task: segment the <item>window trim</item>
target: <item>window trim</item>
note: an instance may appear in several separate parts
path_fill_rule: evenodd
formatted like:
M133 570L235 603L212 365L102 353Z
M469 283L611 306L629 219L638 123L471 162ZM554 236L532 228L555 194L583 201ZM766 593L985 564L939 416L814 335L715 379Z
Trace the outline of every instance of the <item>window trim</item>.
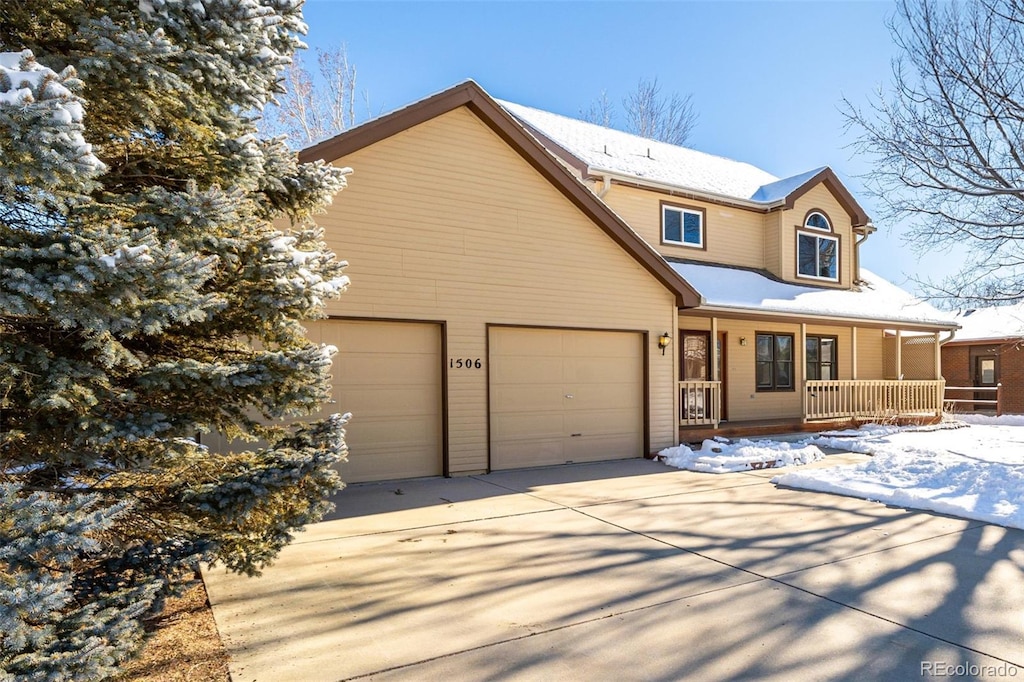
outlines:
M666 245L705 250L707 249L707 237L706 210L700 207L661 201L660 206L660 243ZM665 239L665 216L667 208L685 215L689 213L699 216L700 222L700 243L693 243ZM685 226L681 217L681 237L685 239Z
M821 359L821 347L820 343L822 339L830 339L833 343L833 359L831 363L834 377L830 381L838 380L839 356L839 351L838 336L827 334L808 334L805 336L804 359L804 380L820 380L820 369L822 364ZM815 338L818 342L818 351L819 359L817 363L818 367L818 379L811 379L808 369L807 349L806 348L807 341Z
M815 208L808 211L804 218L801 228L806 229L814 230L820 233L821 232L834 233L833 223L827 213L820 209ZM820 215L825 221L828 227L822 228L807 224L813 215Z
M842 246L840 236L835 234L826 234L819 230L812 232L807 232L798 229L796 232L795 249L795 259L796 277L802 279L807 279L826 282L837 283L841 282L841 250ZM818 275L805 274L800 271L800 236L806 236L816 239L815 251L816 255L815 267L815 271L819 271L818 254L820 254L820 247L817 243L818 240L827 240L836 242L836 261L835 265L836 273L835 277L825 277Z
M795 374L796 364L796 335L792 333L755 331L754 355L755 369L754 375L755 383L755 392L795 392L797 382ZM773 359L770 361L772 365L772 387L763 387L758 384L757 364L762 361L757 360L757 343L760 336L768 336L772 338ZM779 386L777 382L778 377L777 362L775 358L778 337L789 337L793 351L793 358L789 363L791 367L791 386Z

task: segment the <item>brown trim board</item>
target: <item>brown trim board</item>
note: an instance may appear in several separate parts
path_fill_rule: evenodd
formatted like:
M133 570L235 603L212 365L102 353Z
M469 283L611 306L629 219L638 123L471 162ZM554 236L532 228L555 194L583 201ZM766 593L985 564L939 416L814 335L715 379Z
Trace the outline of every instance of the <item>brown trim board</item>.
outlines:
M333 161L421 123L463 106L467 107L496 134L514 149L573 204L646 269L653 276L675 295L677 307L689 308L700 305L701 295L669 266L667 262L626 223L598 198L508 112L504 109L474 81L467 81L449 89L357 127L299 152L299 162L310 162L318 160Z
M818 184L823 183L829 190L852 219L853 228L865 226L870 220L867 214L852 195L845 187L831 168L827 166L785 197L785 209L792 209L796 201Z

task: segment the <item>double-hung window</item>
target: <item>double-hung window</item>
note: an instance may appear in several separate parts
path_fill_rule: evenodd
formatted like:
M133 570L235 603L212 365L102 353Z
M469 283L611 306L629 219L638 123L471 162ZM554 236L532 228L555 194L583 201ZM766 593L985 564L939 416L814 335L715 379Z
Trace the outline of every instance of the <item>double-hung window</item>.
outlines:
M794 337L790 334L756 333L756 391L794 390Z
M820 279L836 282L839 280L839 238L831 233L832 227L827 217L821 211L811 211L804 220L803 230L797 231L797 274L801 277Z
M704 211L698 209L662 204L662 242L668 244L704 248L705 240Z
M837 338L830 336L806 336L806 380L837 380Z

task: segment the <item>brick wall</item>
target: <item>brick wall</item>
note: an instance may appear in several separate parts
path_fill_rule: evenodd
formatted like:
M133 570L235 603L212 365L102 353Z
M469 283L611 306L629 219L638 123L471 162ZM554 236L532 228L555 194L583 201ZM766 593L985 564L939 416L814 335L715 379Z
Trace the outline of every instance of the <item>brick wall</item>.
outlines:
M948 386L974 386L972 351L973 347L975 354L993 354L998 356L997 379L1002 385L1002 412L1009 414L1024 414L1024 348L1019 344L1010 343L997 346L943 346L942 351L942 374ZM968 392L948 392L948 396L954 398L968 398L972 395ZM959 411L970 411L970 404L959 404ZM978 397L990 397L986 395Z

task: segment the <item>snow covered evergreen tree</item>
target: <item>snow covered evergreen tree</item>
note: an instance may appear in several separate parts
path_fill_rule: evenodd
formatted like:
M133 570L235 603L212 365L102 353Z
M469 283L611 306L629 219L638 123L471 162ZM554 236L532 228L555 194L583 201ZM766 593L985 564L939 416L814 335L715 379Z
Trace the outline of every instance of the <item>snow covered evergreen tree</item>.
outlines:
M342 486L332 466L345 455L342 417L306 424L281 419L314 412L328 395L330 350L307 343L299 321L321 316L324 299L339 294L347 284L343 267L326 248L310 218L345 185L345 171L322 164L301 164L280 140L259 139L251 112L260 110L274 94L280 71L300 45L302 0L7 0L0 9L0 420L0 679L100 679L140 644L140 617L159 609L162 596L200 560L219 561L232 570L253 573L272 560L294 531L325 513L327 497ZM238 453L211 453L195 441L196 434L213 431L267 444Z

